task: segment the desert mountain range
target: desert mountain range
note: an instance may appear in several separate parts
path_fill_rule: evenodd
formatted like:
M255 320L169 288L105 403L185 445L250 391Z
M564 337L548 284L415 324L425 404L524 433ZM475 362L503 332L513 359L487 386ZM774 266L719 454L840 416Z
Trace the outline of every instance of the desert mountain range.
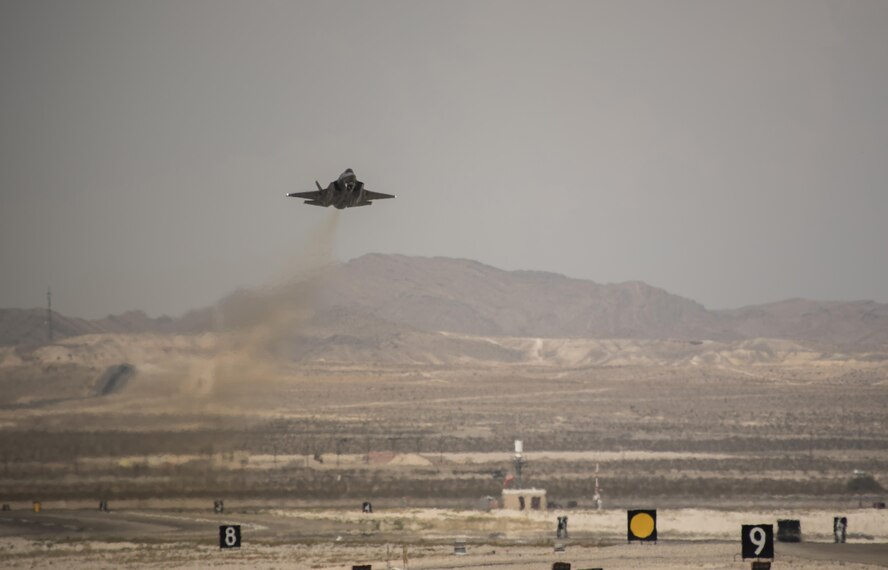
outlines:
M888 305L870 301L830 302L795 299L731 310L709 310L698 303L638 281L606 284L538 271L505 271L471 260L371 254L328 268L308 278L266 290L238 291L211 306L176 317L152 318L137 310L92 321L53 313L54 339L98 333L195 333L217 330L257 312L273 313L297 309L310 315L304 325L318 337L379 342L405 333L452 341L458 336L547 338L712 340L726 342L768 338L843 346L878 346L888 344ZM0 309L0 345L38 345L46 342L45 309Z

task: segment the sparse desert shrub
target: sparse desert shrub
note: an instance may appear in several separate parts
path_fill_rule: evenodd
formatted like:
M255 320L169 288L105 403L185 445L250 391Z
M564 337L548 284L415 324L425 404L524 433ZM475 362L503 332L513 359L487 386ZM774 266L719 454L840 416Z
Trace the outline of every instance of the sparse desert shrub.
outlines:
M859 472L853 475L847 482L847 487L848 491L856 494L871 493L878 493L884 491L883 487L879 484L871 474Z

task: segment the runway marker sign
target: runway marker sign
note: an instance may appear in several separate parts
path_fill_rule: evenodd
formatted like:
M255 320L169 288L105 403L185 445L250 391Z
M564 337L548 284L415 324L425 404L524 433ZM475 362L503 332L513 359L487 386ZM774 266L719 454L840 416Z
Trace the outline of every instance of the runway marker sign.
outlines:
M241 525L221 525L219 528L220 549L237 548L241 547Z
M834 517L834 523L833 527L834 537L834 543L845 543L847 536L847 528L848 522L847 517L841 516L842 517L836 516L838 517Z
M774 559L773 525L769 524L758 524L756 525L742 525L741 535L742 549L742 556L744 560L753 558L760 559Z
M647 510L629 510L627 513L628 524L627 537L628 542L637 541L645 542L650 541L657 542L656 513L656 509L649 509Z

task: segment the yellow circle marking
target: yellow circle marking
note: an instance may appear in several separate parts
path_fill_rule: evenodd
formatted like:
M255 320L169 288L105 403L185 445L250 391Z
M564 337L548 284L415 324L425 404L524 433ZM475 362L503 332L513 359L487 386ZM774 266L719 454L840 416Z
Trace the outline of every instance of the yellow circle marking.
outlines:
M655 524L653 519L648 513L641 513L634 515L630 522L630 529L634 536L643 539L648 537L653 533Z

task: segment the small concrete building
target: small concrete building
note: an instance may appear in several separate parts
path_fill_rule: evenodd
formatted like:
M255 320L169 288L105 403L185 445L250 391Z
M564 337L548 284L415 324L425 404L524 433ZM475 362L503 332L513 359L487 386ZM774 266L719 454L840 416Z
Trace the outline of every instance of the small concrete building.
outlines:
M502 503L504 509L521 511L528 510L547 510L546 491L542 489L528 488L530 489L504 489L502 492Z

